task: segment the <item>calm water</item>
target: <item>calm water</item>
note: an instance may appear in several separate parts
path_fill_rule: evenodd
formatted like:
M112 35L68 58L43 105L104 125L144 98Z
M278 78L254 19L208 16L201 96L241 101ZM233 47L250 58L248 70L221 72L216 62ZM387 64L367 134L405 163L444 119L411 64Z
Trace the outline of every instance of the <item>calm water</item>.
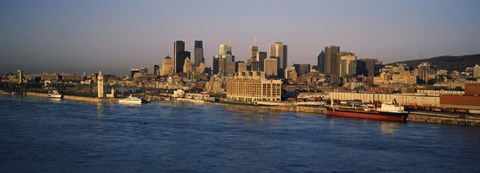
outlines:
M339 118L328 118L322 115L286 112L261 111L248 107L207 104L203 105L185 104L155 103L138 106L127 106L115 104L100 105L64 100L51 100L44 98L13 96L0 96L0 172L411 172L478 172L480 168L480 128L416 123L397 123Z

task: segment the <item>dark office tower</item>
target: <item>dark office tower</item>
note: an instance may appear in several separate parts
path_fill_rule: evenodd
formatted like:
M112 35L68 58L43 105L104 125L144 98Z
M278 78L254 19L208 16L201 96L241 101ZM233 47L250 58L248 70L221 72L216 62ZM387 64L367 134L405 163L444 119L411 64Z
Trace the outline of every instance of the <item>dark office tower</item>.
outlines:
M357 63L356 68L356 74L358 75L362 75L366 77L368 76L366 66L366 61L359 60L355 63Z
M259 62L261 61L253 61L251 65L251 71L264 71L264 63L263 61Z
M325 52L322 50L320 54L318 55L317 70L320 73L325 73Z
M182 52L177 52L177 57L175 63L175 67L176 73L178 73L183 72L183 68L185 63L185 59L186 59L191 57L191 53L187 51L180 51Z
M184 59L178 60L178 53L180 52L184 52L185 50L185 42L178 40L174 42L174 62L175 72L183 71L176 68L181 67L179 68L183 69Z
M374 77L375 75L375 65L377 60L375 59L361 59L357 61L359 61L360 67L357 67L358 70L361 70L360 73L361 74L368 77Z
M194 50L194 66L197 67L201 64L200 63L204 62L203 47L203 42L201 40L197 40L195 41Z
M288 62L288 50L287 45L283 45L283 56L284 54L283 60L280 61L282 61L280 65L281 65L282 69L281 67L282 70L281 71L282 73L287 66Z
M297 74L297 75L301 76L299 75L305 74L310 72L310 64L295 64L293 65Z
M263 64L264 59L268 58L267 57L267 52L265 52L259 51L261 52L257 52L256 59L256 61L262 62Z
M220 58L214 57L213 60L213 68L212 66L213 70L213 75L218 74L220 70Z
M153 74L156 76L160 74L160 70L159 72L160 69L160 66L158 65L154 65L153 68Z
M333 75L338 75L339 73L340 60L339 59L338 54L340 51L340 47L338 46L326 46L324 50L325 50L325 63L324 70L325 74L331 74L329 75L335 74Z
M253 63L254 62L257 60L254 58L249 58L247 61L247 71L252 71Z

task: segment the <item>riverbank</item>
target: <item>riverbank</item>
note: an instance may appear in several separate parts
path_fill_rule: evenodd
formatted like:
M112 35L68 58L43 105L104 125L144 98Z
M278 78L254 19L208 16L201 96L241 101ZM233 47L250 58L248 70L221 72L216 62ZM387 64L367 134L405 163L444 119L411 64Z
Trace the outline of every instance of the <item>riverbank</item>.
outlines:
M410 122L431 123L440 124L458 125L467 126L476 126L480 127L480 117L466 116L467 117L451 116L445 116L437 115L433 113L423 112L413 112L408 114L407 121ZM313 113L324 114L327 108L321 107L298 106L294 105L268 106L247 104L234 102L224 101L219 102L204 102L207 103L212 103L226 105L232 105L249 107L255 109L259 109L277 111L299 112L308 113ZM78 101L100 103L110 103L117 102L119 99L103 99L88 97L64 95L63 99ZM44 93L30 92L26 92L23 94L27 96L42 97L48 97L48 94ZM11 95L11 93L5 92L0 90L0 94Z
M262 109L280 111L298 112L311 113L318 113L322 114L326 112L326 108L322 107L311 107L307 106L287 105L268 106L264 105L257 105L245 103L236 102L221 100L223 101L217 102L220 104L231 105L246 106L251 107L257 109Z
M69 95L65 95L64 94L63 99L77 101L87 102L102 103L109 103L118 101L118 99L108 98L110 99L102 99L90 97L76 96ZM29 92L23 92L22 95L28 96L39 97L43 97L47 98L49 97L47 93ZM12 95L12 93L9 93L2 90L0 90L0 94L5 95Z
M436 115L432 113L422 112L413 112L415 113L410 113L407 118L407 121L414 122L430 123L443 124L455 125L468 126L476 126L480 127L480 117L464 116L465 117L452 116L448 116Z
M480 126L480 117L472 116L463 116L465 117L457 116L446 116L438 115L434 112L430 113L428 112L422 112L420 113L416 112L408 113L407 122L429 123L440 124L454 125L467 126ZM282 111L301 112L310 113L318 113L323 114L326 112L326 108L322 107L294 106L296 105L280 106L267 106L255 105L240 103L231 102L223 101L219 103L225 104L229 104L241 106L249 106L256 109L258 108L261 109L273 110Z

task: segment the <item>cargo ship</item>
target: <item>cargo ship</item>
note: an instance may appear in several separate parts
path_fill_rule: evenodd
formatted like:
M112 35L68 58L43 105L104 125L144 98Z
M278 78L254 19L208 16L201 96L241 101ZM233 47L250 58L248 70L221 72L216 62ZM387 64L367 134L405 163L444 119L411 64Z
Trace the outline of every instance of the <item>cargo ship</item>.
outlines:
M381 107L377 108L373 107L373 108L366 106L355 107L355 105L350 106L346 106L332 105L327 107L326 115L337 116L355 118L369 119L378 120L390 121L405 122L408 114L408 112L404 110L404 107L397 104L395 100L391 101L382 103Z

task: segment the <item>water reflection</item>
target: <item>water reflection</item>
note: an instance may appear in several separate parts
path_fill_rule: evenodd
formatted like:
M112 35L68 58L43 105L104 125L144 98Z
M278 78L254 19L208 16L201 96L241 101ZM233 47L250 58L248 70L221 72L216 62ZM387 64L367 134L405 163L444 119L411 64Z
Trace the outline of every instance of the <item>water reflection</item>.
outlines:
M97 107L96 107L97 109L96 114L97 122L97 126L98 128L102 128L103 126L104 110L104 104L102 103L97 103Z
M384 134L394 134L399 130L400 124L401 123L393 122L381 122L380 124L381 132Z
M49 102L56 103L61 103L62 101L62 99L60 98L48 98L49 100Z
M97 114L97 119L102 119L104 115L104 104L102 103L97 103L97 109L96 116Z
M252 124L253 125L264 125L268 123L271 124L276 125L280 125L281 123L281 112L273 110L269 110L264 108L259 108L250 106L240 105L224 105L226 106L226 110L230 112L230 113L235 119L236 120L242 120Z

